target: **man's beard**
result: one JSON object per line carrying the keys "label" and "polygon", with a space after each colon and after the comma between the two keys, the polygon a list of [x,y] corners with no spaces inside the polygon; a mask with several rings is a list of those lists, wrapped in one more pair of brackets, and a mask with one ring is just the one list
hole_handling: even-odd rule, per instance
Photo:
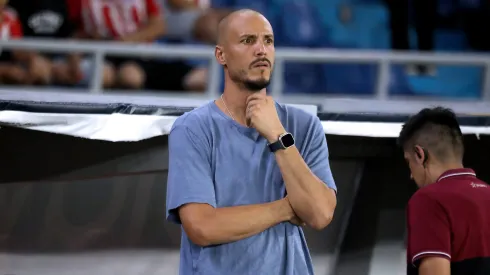
{"label": "man's beard", "polygon": [[270,79],[260,78],[256,80],[252,80],[247,78],[247,74],[246,71],[242,70],[237,73],[234,73],[230,72],[230,76],[233,81],[239,85],[243,86],[246,89],[252,92],[258,92],[267,87],[270,83]]}
{"label": "man's beard", "polygon": [[270,84],[270,80],[262,79],[252,81],[247,79],[242,82],[245,88],[250,91],[254,92],[258,92],[265,88]]}

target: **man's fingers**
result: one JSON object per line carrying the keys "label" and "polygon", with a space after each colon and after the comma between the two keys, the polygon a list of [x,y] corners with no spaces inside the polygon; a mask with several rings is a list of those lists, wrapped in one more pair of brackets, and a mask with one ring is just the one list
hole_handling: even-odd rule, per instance
{"label": "man's fingers", "polygon": [[252,105],[247,106],[246,113],[246,114],[251,116],[256,109],[258,109],[258,105],[256,104]]}
{"label": "man's fingers", "polygon": [[264,94],[260,93],[255,93],[253,94],[249,96],[248,95],[246,102],[247,104],[247,106],[249,102],[253,100],[263,100],[267,97]]}
{"label": "man's fingers", "polygon": [[262,104],[265,101],[262,99],[251,99],[253,100],[249,100],[247,103],[247,107],[252,106],[254,106]]}

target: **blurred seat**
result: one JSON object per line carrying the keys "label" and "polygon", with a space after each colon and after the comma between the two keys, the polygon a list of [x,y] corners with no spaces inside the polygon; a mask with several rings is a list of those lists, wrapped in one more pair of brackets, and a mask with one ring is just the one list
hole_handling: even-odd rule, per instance
{"label": "blurred seat", "polygon": [[466,38],[464,34],[461,30],[445,30],[441,29],[436,31],[435,36],[435,46],[438,51],[450,51],[454,52],[459,51],[463,52],[468,50],[468,46]]}
{"label": "blurred seat", "polygon": [[325,46],[320,44],[321,41],[328,41],[328,38],[324,37],[329,35],[325,30],[319,15],[316,11],[314,6],[311,6],[307,1],[290,1],[283,4],[281,17],[278,20],[278,28],[275,29],[276,40],[279,46],[300,47],[314,47]]}
{"label": "blurred seat", "polygon": [[[278,46],[295,47],[306,47],[310,48],[321,47],[325,47],[329,45],[329,37],[327,32],[316,7],[305,1],[279,1],[275,0],[276,5],[282,4],[282,14],[278,22],[278,26],[275,30],[276,41]],[[325,81],[323,73],[323,64],[317,63],[301,63],[285,62],[285,93],[325,93]]]}
{"label": "blurred seat", "polygon": [[414,95],[459,98],[477,98],[480,96],[482,88],[483,70],[477,67],[461,66],[442,66],[438,68],[438,77],[410,77],[409,82]]}

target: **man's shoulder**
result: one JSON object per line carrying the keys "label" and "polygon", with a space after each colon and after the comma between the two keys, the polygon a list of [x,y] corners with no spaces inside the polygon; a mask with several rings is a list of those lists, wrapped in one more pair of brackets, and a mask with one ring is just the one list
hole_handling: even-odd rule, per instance
{"label": "man's shoulder", "polygon": [[296,106],[289,104],[280,103],[276,102],[277,109],[281,112],[289,113],[288,114],[288,115],[300,117],[309,118],[315,118],[316,116],[316,114],[312,114],[311,112],[305,111],[307,110],[301,108],[298,106]]}
{"label": "man's shoulder", "polygon": [[409,204],[408,202],[409,207],[414,204],[436,203],[438,203],[442,197],[439,188],[441,187],[434,184],[430,184],[416,191],[409,200]]}
{"label": "man's shoulder", "polygon": [[183,127],[193,129],[199,129],[208,120],[211,113],[211,108],[210,104],[215,104],[211,102],[196,108],[190,111],[185,113],[177,118],[173,124],[172,129],[179,127]]}
{"label": "man's shoulder", "polygon": [[285,104],[279,103],[276,102],[276,107],[278,111],[280,116],[287,119],[288,121],[292,121],[299,122],[301,123],[298,125],[306,125],[306,124],[300,122],[302,122],[310,123],[315,121],[315,120],[319,118],[314,114],[298,107]]}

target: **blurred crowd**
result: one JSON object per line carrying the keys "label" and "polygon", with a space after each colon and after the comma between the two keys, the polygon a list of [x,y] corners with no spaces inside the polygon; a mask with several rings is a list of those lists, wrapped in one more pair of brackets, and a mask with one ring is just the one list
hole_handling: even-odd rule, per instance
{"label": "blurred crowd", "polygon": [[[126,0],[122,1],[106,0],[0,0],[0,22],[1,39],[12,39],[24,37],[46,39],[73,39],[96,41],[118,41],[122,43],[155,43],[164,38],[170,43],[174,41],[184,42],[187,40],[210,44],[215,42],[218,22],[227,14],[227,10],[213,9],[209,8],[209,2],[198,0]],[[204,90],[207,82],[207,66],[198,66],[182,61],[170,61],[150,59],[128,58],[109,56],[105,61],[102,80],[104,88],[167,90]],[[5,51],[0,54],[0,83],[8,84],[77,86],[86,86],[93,70],[91,57],[78,54],[49,54],[33,51]],[[161,81],[163,75],[166,81]]]}
{"label": "blurred crowd", "polygon": [[[123,43],[204,44],[211,45],[215,43],[218,22],[233,9],[250,8],[263,13],[274,26],[276,46],[318,48],[340,48],[435,51],[443,50],[458,51],[489,51],[490,45],[484,26],[488,25],[490,17],[487,1],[481,0],[9,0],[0,0],[0,39],[38,38],[103,41],[111,40]],[[108,56],[104,64],[102,81],[105,89],[188,91],[203,91],[207,88],[208,74],[208,61],[155,58],[132,58]],[[2,50],[0,45],[0,84],[68,86],[87,87],[94,70],[91,56],[78,54],[49,54],[33,51],[18,51]],[[285,64],[285,92],[336,93],[366,94],[374,92],[376,67],[364,64],[299,64]],[[480,96],[482,71],[455,68],[440,70],[432,64],[422,64],[408,64],[401,69],[392,68],[390,91],[400,94],[429,94],[442,89],[451,96]],[[435,77],[433,87],[414,76]]]}

